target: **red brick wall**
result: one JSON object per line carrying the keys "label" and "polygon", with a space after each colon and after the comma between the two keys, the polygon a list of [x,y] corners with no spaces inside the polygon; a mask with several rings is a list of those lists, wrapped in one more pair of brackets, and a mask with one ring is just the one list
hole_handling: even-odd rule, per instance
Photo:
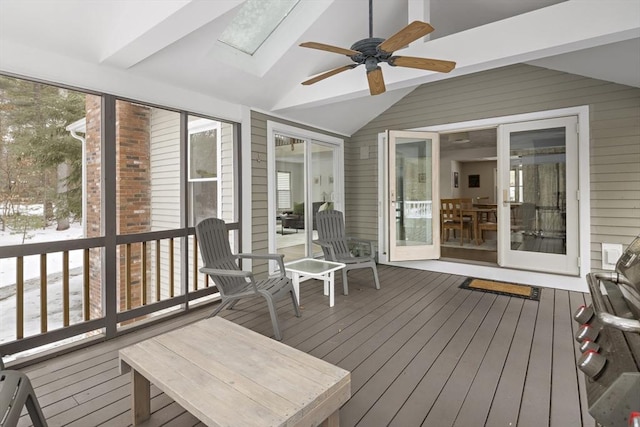
{"label": "red brick wall", "polygon": [[[101,158],[101,97],[92,95],[86,95],[86,159],[87,199],[85,208],[87,221],[86,228],[88,237],[101,237],[101,200],[102,184],[101,175],[102,171]],[[91,319],[102,317],[102,288],[101,284],[102,260],[100,249],[92,249],[90,255],[90,315]]]}
{"label": "red brick wall", "polygon": [[[151,108],[123,101],[118,101],[116,105],[116,224],[119,235],[150,231],[150,124]],[[102,171],[100,145],[100,97],[88,95],[86,100],[87,120],[86,140],[87,188],[87,237],[101,236],[101,177]],[[101,251],[96,249],[91,251],[90,264],[90,290],[91,318],[102,317],[102,287],[101,280],[102,264]],[[131,307],[141,306],[142,301],[141,278],[141,261],[140,244],[133,244],[132,248],[131,271]],[[127,304],[126,281],[126,247],[118,247],[117,258],[117,292],[120,311],[126,310]]]}
{"label": "red brick wall", "polygon": [[[116,150],[117,178],[116,182],[117,210],[116,226],[119,234],[130,234],[150,231],[151,200],[150,195],[150,128],[151,108],[123,101],[118,101],[116,105]],[[142,305],[141,270],[141,244],[132,245],[130,265],[131,271],[131,298],[130,307],[136,307]],[[118,247],[118,294],[120,311],[127,307],[126,282],[126,253],[125,246]]]}

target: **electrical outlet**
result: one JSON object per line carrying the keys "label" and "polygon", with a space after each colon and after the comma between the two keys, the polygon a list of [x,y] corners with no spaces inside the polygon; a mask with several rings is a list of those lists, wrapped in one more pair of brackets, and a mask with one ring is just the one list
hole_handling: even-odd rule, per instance
{"label": "electrical outlet", "polygon": [[622,254],[623,250],[622,244],[602,243],[602,270],[614,270],[618,260]]}

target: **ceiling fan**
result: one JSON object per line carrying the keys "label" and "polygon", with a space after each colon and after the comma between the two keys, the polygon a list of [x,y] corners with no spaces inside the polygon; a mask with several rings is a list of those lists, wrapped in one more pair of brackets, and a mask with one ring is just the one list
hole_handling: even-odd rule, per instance
{"label": "ceiling fan", "polygon": [[305,42],[300,44],[301,47],[311,48],[345,55],[350,57],[355,63],[339,67],[320,74],[301,83],[305,85],[310,85],[342,72],[352,69],[360,65],[365,64],[368,82],[371,95],[378,95],[386,91],[381,68],[378,64],[383,61],[392,66],[396,66],[420,69],[439,72],[449,72],[455,68],[456,63],[451,61],[416,57],[400,56],[394,56],[393,52],[406,46],[410,43],[434,31],[433,27],[429,24],[421,21],[414,21],[387,39],[373,37],[373,27],[372,0],[369,0],[369,37],[356,42],[348,49],[315,42]]}

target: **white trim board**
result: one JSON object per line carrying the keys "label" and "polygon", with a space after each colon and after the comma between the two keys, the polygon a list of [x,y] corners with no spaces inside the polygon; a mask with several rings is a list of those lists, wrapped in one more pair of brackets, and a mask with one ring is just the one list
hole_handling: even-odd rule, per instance
{"label": "white trim board", "polygon": [[456,262],[436,260],[426,260],[424,261],[386,262],[382,264],[415,269],[438,272],[491,280],[495,280],[519,284],[523,284],[571,291],[588,292],[586,279],[582,277],[543,273],[505,268],[464,263],[463,260]]}

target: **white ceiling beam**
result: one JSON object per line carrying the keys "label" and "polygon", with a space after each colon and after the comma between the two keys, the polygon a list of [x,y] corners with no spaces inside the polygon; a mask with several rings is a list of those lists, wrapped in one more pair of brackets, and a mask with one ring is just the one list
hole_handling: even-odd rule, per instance
{"label": "white ceiling beam", "polygon": [[[219,17],[241,4],[243,0],[183,0],[171,2],[124,2],[123,12],[123,18],[118,26],[114,27],[113,36],[110,40],[110,44],[106,46],[100,62],[106,64],[125,69],[133,66]],[[134,7],[144,7],[145,11],[126,10]],[[145,17],[146,22],[141,22],[140,17]]]}
{"label": "white ceiling beam", "polygon": [[413,21],[418,20],[426,22],[430,22],[430,8],[431,0],[408,0],[408,23]]}
{"label": "white ceiling beam", "polygon": [[[530,61],[546,57],[640,37],[640,15],[636,0],[612,0],[605,2],[598,0],[572,0],[424,43],[415,43],[400,54],[408,56],[420,56],[457,61],[457,68],[449,75],[463,75],[497,67]],[[276,111],[296,107],[312,107],[366,95],[368,91],[364,70],[359,67],[310,86],[297,85],[273,107]],[[383,67],[385,81],[388,91],[443,79],[443,74],[397,67]]]}
{"label": "white ceiling beam", "polygon": [[[431,0],[408,0],[408,23],[410,23],[417,20],[429,23],[431,22]],[[431,35],[429,34],[421,39],[426,42],[426,41],[430,40]]]}

